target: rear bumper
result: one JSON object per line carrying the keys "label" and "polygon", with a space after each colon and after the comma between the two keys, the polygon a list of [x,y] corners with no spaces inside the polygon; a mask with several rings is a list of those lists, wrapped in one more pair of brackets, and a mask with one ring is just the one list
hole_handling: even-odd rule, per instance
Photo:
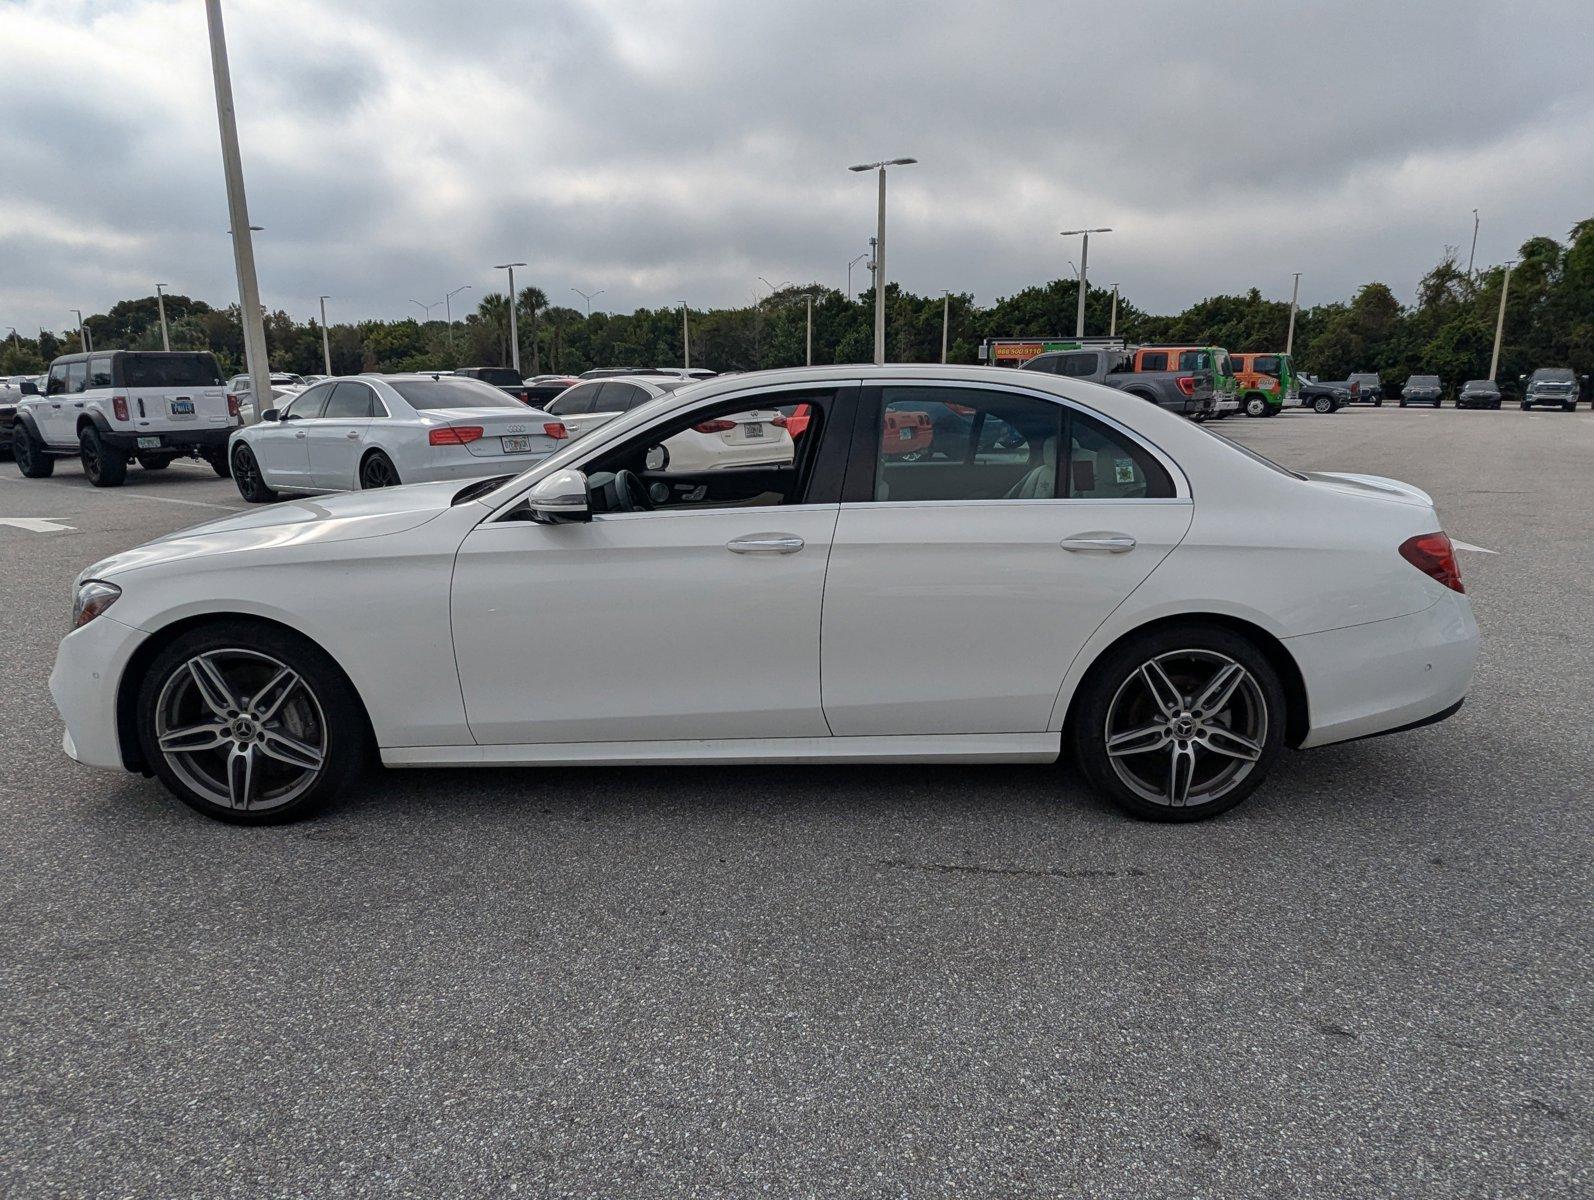
{"label": "rear bumper", "polygon": [[[101,432],[101,440],[110,447],[126,453],[158,453],[164,451],[180,453],[190,453],[198,451],[225,451],[230,436],[238,426],[227,425],[192,429],[124,432],[115,430]],[[159,438],[159,446],[140,446],[140,439]]]}
{"label": "rear bumper", "polygon": [[549,453],[526,453],[500,456],[469,456],[464,454],[444,460],[435,455],[415,467],[400,466],[404,483],[460,481],[519,474],[547,458]]}
{"label": "rear bumper", "polygon": [[1470,685],[1479,649],[1479,632],[1466,596],[1449,593],[1424,611],[1393,619],[1286,639],[1284,643],[1300,668],[1308,695],[1309,731],[1301,746],[1307,748],[1355,739],[1419,724],[1459,705]]}

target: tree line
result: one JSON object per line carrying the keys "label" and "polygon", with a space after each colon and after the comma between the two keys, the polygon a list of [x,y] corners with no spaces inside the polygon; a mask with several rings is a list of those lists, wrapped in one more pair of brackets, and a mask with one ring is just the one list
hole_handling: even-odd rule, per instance
{"label": "tree line", "polygon": [[[1340,379],[1355,371],[1379,371],[1387,388],[1415,373],[1436,373],[1450,386],[1487,375],[1505,270],[1497,265],[1470,274],[1449,249],[1420,282],[1413,304],[1404,306],[1385,283],[1367,283],[1350,298],[1298,310],[1295,335],[1297,367],[1323,378]],[[805,360],[807,298],[812,297],[814,363],[870,362],[873,352],[873,297],[813,284],[787,287],[752,305],[688,311],[691,364],[723,372],[801,365]],[[1571,366],[1580,374],[1594,373],[1594,217],[1577,223],[1564,242],[1538,236],[1523,243],[1510,278],[1499,379],[1511,380],[1540,366]],[[682,364],[682,315],[678,307],[592,314],[550,303],[535,286],[520,290],[516,312],[523,373],[576,373],[598,366],[665,366]],[[389,372],[510,364],[509,312],[506,294],[491,293],[457,322],[407,319],[329,325],[332,373]],[[1117,330],[1131,341],[1215,344],[1233,351],[1277,351],[1285,345],[1290,306],[1252,289],[1246,294],[1210,296],[1175,315],[1152,315],[1120,295]],[[950,295],[948,361],[973,364],[982,338],[1063,335],[1074,329],[1078,282],[1061,279],[1035,285],[982,307],[968,294]],[[213,351],[227,374],[243,371],[243,341],[237,305],[220,308],[184,295],[167,295],[165,301],[172,347]],[[915,295],[892,283],[887,290],[887,361],[932,362],[940,360],[943,297]],[[162,341],[154,295],[120,302],[84,321],[94,348],[159,349]],[[279,310],[265,316],[272,370],[319,374],[323,369],[321,327]],[[55,355],[79,350],[78,334],[41,331],[36,339],[14,335],[0,347],[0,374],[39,373]],[[1111,294],[1094,288],[1087,294],[1087,332],[1100,335],[1109,329]]]}

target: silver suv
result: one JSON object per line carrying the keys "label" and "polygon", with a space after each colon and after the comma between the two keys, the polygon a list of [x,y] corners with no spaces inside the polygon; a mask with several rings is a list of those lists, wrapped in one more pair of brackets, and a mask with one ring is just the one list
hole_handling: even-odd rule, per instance
{"label": "silver suv", "polygon": [[1538,368],[1530,376],[1518,378],[1525,379],[1525,387],[1520,404],[1521,409],[1530,409],[1536,405],[1557,406],[1569,412],[1575,409],[1579,396],[1579,379],[1571,368]]}
{"label": "silver suv", "polygon": [[219,476],[228,476],[227,439],[240,422],[235,400],[229,399],[215,357],[207,352],[155,352],[118,350],[61,356],[51,363],[43,395],[26,397],[18,409],[12,450],[19,471],[30,479],[50,476],[57,457],[79,455],[87,478],[97,487],[115,487],[123,483],[130,460],[149,470],[163,469],[181,455],[207,460]]}

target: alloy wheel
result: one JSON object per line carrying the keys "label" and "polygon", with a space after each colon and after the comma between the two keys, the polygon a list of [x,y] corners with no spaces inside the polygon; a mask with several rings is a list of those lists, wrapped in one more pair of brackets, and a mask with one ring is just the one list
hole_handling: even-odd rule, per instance
{"label": "alloy wheel", "polygon": [[326,764],[329,744],[327,724],[319,700],[299,672],[267,654],[239,647],[206,650],[186,660],[168,676],[155,703],[155,743],[175,774],[210,803],[235,811],[264,812],[289,804],[317,782]]}
{"label": "alloy wheel", "polygon": [[398,481],[396,472],[389,460],[381,454],[374,454],[361,465],[360,480],[362,489],[367,490],[397,485]]}
{"label": "alloy wheel", "polygon": [[240,447],[233,456],[233,465],[232,474],[244,499],[253,500],[262,493],[263,481],[256,461],[252,453],[245,447]]}
{"label": "alloy wheel", "polygon": [[1268,738],[1268,712],[1262,689],[1250,671],[1235,659],[1217,651],[1191,648],[1163,652],[1144,662],[1123,680],[1108,706],[1103,749],[1118,779],[1139,797],[1153,804],[1171,807],[1193,807],[1219,801],[1252,773],[1261,757]]}

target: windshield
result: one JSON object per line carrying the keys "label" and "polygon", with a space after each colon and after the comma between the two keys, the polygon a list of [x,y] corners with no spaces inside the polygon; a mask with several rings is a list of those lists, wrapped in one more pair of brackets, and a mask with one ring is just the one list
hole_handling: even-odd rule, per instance
{"label": "windshield", "polygon": [[1480,380],[1473,380],[1466,383],[1463,388],[1464,391],[1490,391],[1497,390],[1495,385],[1492,381]]}
{"label": "windshield", "polygon": [[1549,369],[1539,369],[1533,373],[1532,381],[1541,382],[1570,383],[1574,381],[1573,371],[1569,368],[1551,368]]}
{"label": "windshield", "polygon": [[1435,387],[1439,386],[1439,377],[1431,375],[1421,375],[1417,376],[1412,376],[1408,381],[1408,387]]}
{"label": "windshield", "polygon": [[469,408],[491,408],[524,409],[525,405],[495,387],[469,378],[431,380],[387,380],[388,385],[415,409],[428,411]]}

